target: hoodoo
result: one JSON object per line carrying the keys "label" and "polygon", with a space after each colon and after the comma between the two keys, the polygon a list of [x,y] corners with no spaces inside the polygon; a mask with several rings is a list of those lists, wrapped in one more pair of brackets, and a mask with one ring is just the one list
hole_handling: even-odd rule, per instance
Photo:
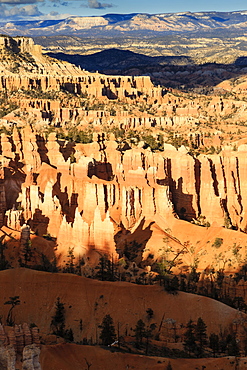
{"label": "hoodoo", "polygon": [[[114,369],[139,368],[143,366],[141,356],[145,356],[150,369],[173,366],[180,369],[205,367],[203,361],[211,357],[212,369],[217,366],[230,370],[233,362],[241,368],[246,351],[246,323],[247,183],[246,94],[243,75],[225,83],[224,89],[232,87],[231,93],[220,94],[220,87],[207,94],[196,90],[183,91],[154,84],[149,76],[122,76],[91,73],[68,63],[49,58],[31,38],[1,36],[0,41],[0,286],[0,366],[7,370],[15,368],[48,370],[86,368],[110,369],[107,364],[114,361]],[[99,347],[98,343],[114,347],[114,352]]]}

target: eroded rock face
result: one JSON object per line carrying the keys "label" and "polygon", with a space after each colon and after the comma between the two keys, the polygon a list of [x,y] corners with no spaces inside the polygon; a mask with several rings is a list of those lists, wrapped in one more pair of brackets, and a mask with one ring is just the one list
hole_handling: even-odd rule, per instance
{"label": "eroded rock face", "polygon": [[[130,77],[125,77],[105,76],[98,73],[91,73],[84,71],[70,63],[58,61],[50,58],[42,54],[42,49],[39,45],[35,45],[31,38],[18,37],[12,38],[7,36],[5,37],[0,37],[0,50],[4,57],[5,53],[9,58],[2,57],[0,61],[0,90],[4,90],[9,92],[21,90],[29,91],[38,89],[43,92],[65,90],[71,93],[80,94],[85,94],[90,98],[122,99],[128,97],[132,99],[144,95],[153,98],[161,98],[163,89],[154,87],[148,76]],[[54,103],[49,102],[42,106],[47,113],[47,117],[49,117],[50,109],[54,107]],[[34,101],[27,103],[36,107],[41,104]],[[68,110],[64,115],[71,114]],[[71,113],[76,115],[75,116],[79,114],[75,112]]]}
{"label": "eroded rock face", "polygon": [[[198,124],[211,124],[214,120],[237,123],[246,121],[247,111],[244,94],[245,90],[245,81],[239,80],[234,85],[234,92],[238,98],[214,96],[202,96],[194,94],[192,98],[189,94],[179,92],[175,90],[154,85],[149,76],[114,76],[88,72],[68,63],[52,59],[42,54],[40,46],[34,44],[33,39],[18,37],[12,38],[7,37],[0,37],[0,49],[2,53],[0,60],[0,91],[9,93],[8,100],[19,107],[18,113],[0,122],[4,125],[10,118],[25,126],[27,120],[36,122],[42,125],[46,123],[64,127],[69,123],[87,125],[92,123],[96,126],[113,125],[125,130],[132,129],[152,129],[177,128],[183,130],[185,126],[189,131],[188,138],[199,144],[203,142],[213,141],[201,132],[193,133],[190,129],[195,129]],[[220,145],[220,135],[216,135],[216,141],[214,145]],[[4,143],[5,151],[9,151],[8,144]],[[122,102],[117,108],[113,104]],[[90,101],[91,107],[86,106]],[[233,82],[228,81],[231,87]],[[64,94],[63,98],[58,94]],[[32,152],[31,145],[28,146]]]}
{"label": "eroded rock face", "polygon": [[15,367],[16,361],[16,354],[14,349],[13,346],[9,345],[5,347],[1,345],[0,348],[0,366],[2,370],[14,370],[17,368]]}
{"label": "eroded rock face", "polygon": [[[39,361],[40,349],[36,344],[28,344],[30,345],[26,345],[23,349],[22,360],[22,370],[41,370],[41,366]],[[1,345],[0,348],[0,366],[1,370],[15,370],[16,368],[16,353],[15,349],[13,345],[9,345],[5,346]]]}
{"label": "eroded rock face", "polygon": [[28,324],[26,323],[25,323],[21,325],[16,325],[12,327],[0,324],[0,337],[1,345],[7,346],[11,346],[17,354],[22,354],[24,347],[34,344],[35,346],[39,346],[40,342],[39,331],[37,327],[34,327],[30,328]]}
{"label": "eroded rock face", "polygon": [[[119,152],[115,140],[107,141],[98,135],[93,143],[75,146],[76,152],[76,161],[72,164],[69,157],[66,161],[61,151],[61,144],[52,133],[45,142],[46,158],[37,150],[39,137],[28,127],[20,132],[19,144],[19,161],[2,158],[4,171],[2,183],[3,192],[13,187],[16,196],[7,199],[7,203],[2,202],[2,213],[7,208],[7,226],[18,229],[25,222],[29,224],[32,231],[41,236],[48,233],[57,239],[57,256],[66,256],[69,244],[77,257],[88,254],[92,249],[118,256],[116,236],[118,232],[133,232],[144,220],[151,223],[158,218],[160,224],[176,218],[189,221],[205,215],[207,222],[218,226],[231,225],[238,229],[245,230],[247,226],[246,211],[247,203],[245,177],[246,159],[244,146],[234,152],[227,150],[218,155],[204,155],[194,158],[184,149],[177,150],[169,145],[164,145],[164,151],[153,153],[149,149],[135,148]],[[28,138],[32,137],[32,150],[26,150],[25,146],[30,144]],[[3,154],[7,139],[4,135]],[[23,211],[14,210],[18,207]]]}
{"label": "eroded rock face", "polygon": [[[233,101],[225,96],[195,97],[184,94],[173,94],[171,90],[153,86],[149,77],[107,76],[96,73],[89,73],[69,64],[53,60],[41,54],[31,40],[2,38],[0,44],[4,53],[15,47],[15,57],[24,59],[22,53],[29,53],[33,59],[26,74],[7,69],[4,59],[0,61],[0,87],[11,94],[11,101],[20,108],[5,116],[8,124],[8,119],[19,123],[22,129],[14,128],[11,136],[1,133],[0,160],[0,225],[6,225],[10,228],[22,231],[18,248],[20,258],[25,260],[30,239],[23,234],[26,225],[38,236],[53,238],[56,244],[56,257],[64,264],[70,248],[78,259],[93,252],[98,255],[106,253],[114,258],[124,255],[125,243],[130,236],[142,243],[142,252],[147,258],[152,245],[156,245],[156,253],[163,238],[167,236],[169,227],[176,231],[179,224],[185,225],[181,220],[187,221],[186,226],[195,219],[204,220],[204,225],[224,226],[246,231],[247,227],[246,210],[247,203],[246,186],[246,144],[240,145],[238,151],[231,146],[225,146],[219,154],[192,156],[187,148],[193,149],[213,145],[212,154],[218,146],[222,149],[223,131],[211,130],[208,134],[196,128],[199,123],[211,123],[216,118],[220,120],[237,113],[238,119],[246,117],[247,104],[239,98]],[[104,133],[105,126],[113,126],[123,134],[130,129],[137,130],[137,136],[144,128],[154,141],[161,135],[176,145],[181,132],[164,132],[166,127],[183,129],[184,125],[189,128],[186,141],[182,140],[177,149],[170,144],[160,144],[159,152],[147,148],[143,138],[138,142],[136,137],[116,141],[113,133]],[[57,138],[54,132],[45,135],[37,127],[46,124],[63,126],[62,133],[66,135],[71,127],[76,126],[79,131],[92,125],[94,131],[92,144],[77,144]],[[181,246],[185,241],[181,235],[181,241],[172,241]],[[38,263],[33,256],[32,264]],[[34,122],[33,128],[29,125],[30,121]]]}
{"label": "eroded rock face", "polygon": [[26,345],[23,351],[23,361],[22,370],[41,370],[41,366],[39,362],[40,348],[35,345],[36,344]]}

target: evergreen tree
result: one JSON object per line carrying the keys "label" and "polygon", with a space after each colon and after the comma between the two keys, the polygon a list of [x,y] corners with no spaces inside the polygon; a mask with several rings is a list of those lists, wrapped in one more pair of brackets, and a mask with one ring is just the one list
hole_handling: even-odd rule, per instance
{"label": "evergreen tree", "polygon": [[218,353],[219,349],[219,336],[217,334],[213,333],[211,335],[210,333],[209,340],[209,346],[212,350],[215,358],[216,353]]}
{"label": "evergreen tree", "polygon": [[143,336],[144,338],[146,333],[145,324],[141,318],[140,321],[139,319],[134,330],[135,334],[136,342],[137,345],[140,345],[142,342]]}
{"label": "evergreen tree", "polygon": [[153,331],[155,330],[156,326],[155,322],[154,324],[153,322],[152,324],[148,326],[144,332],[144,336],[146,337],[146,349],[145,354],[148,355],[149,343],[149,339],[153,337]]}
{"label": "evergreen tree", "polygon": [[101,329],[100,338],[102,340],[102,344],[105,345],[109,345],[113,343],[116,339],[115,327],[114,326],[112,317],[108,314],[103,318],[102,324],[100,325]]}
{"label": "evergreen tree", "polygon": [[75,259],[74,252],[74,248],[69,247],[68,254],[67,256],[68,260],[66,264],[65,272],[71,273],[74,274],[75,272],[75,265],[74,261]]}
{"label": "evergreen tree", "polygon": [[196,348],[197,348],[196,344],[195,329],[195,325],[194,325],[192,320],[189,320],[186,327],[187,329],[185,333],[184,347],[185,351],[191,354],[191,352],[195,352]]}
{"label": "evergreen tree", "polygon": [[219,350],[221,353],[225,353],[227,348],[227,343],[226,338],[225,338],[221,336],[220,335],[219,344]]}
{"label": "evergreen tree", "polygon": [[186,292],[187,289],[185,279],[182,277],[181,276],[179,290]]}
{"label": "evergreen tree", "polygon": [[197,323],[195,327],[195,335],[196,339],[199,343],[199,349],[202,354],[203,352],[204,347],[207,343],[207,335],[206,330],[207,332],[207,327],[205,323],[201,317],[199,317],[197,321]]}
{"label": "evergreen tree", "polygon": [[236,339],[235,335],[230,337],[232,338],[230,340],[228,337],[227,350],[227,354],[230,356],[238,356],[240,352],[239,351],[239,347],[237,342]]}
{"label": "evergreen tree", "polygon": [[105,255],[100,257],[99,264],[95,269],[99,271],[96,274],[96,278],[98,278],[103,281],[115,281],[116,279],[116,270],[114,262],[109,260],[107,256],[108,255]]}
{"label": "evergreen tree", "polygon": [[216,281],[217,285],[221,288],[224,280],[224,271],[222,270],[218,271],[217,272],[216,277]]}
{"label": "evergreen tree", "polygon": [[163,284],[166,291],[171,294],[177,294],[177,292],[179,288],[179,281],[177,277],[177,276],[170,277],[172,276],[168,275],[164,275],[162,278]]}
{"label": "evergreen tree", "polygon": [[151,319],[153,317],[154,313],[152,309],[150,308],[149,307],[146,311],[147,315],[148,315],[148,319]]}
{"label": "evergreen tree", "polygon": [[195,266],[194,268],[193,266],[189,275],[188,280],[187,290],[190,292],[195,293],[197,289],[197,283],[199,279],[200,273],[198,273],[197,274]]}
{"label": "evergreen tree", "polygon": [[55,256],[51,262],[50,261],[47,256],[43,253],[41,253],[41,263],[35,267],[35,269],[43,271],[51,272],[53,273],[58,272],[57,263],[56,257]]}
{"label": "evergreen tree", "polygon": [[169,293],[176,294],[177,294],[177,292],[179,288],[179,281],[177,276],[176,275],[172,277],[169,277],[168,281],[168,285],[166,289]]}
{"label": "evergreen tree", "polygon": [[65,312],[64,303],[61,302],[59,297],[58,297],[55,306],[56,304],[56,308],[55,315],[52,317],[51,326],[52,327],[54,328],[53,333],[59,336],[63,337],[65,332]]}

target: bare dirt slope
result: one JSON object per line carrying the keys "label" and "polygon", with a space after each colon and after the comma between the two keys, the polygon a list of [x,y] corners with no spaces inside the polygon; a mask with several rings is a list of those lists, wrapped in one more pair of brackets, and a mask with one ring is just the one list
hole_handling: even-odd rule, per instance
{"label": "bare dirt slope", "polygon": [[[0,271],[0,288],[1,294],[0,301],[1,313],[5,321],[9,306],[3,304],[11,297],[19,296],[21,303],[12,310],[16,324],[24,322],[34,323],[41,329],[41,334],[45,335],[51,331],[50,325],[51,319],[55,312],[55,303],[58,296],[65,305],[66,328],[72,328],[76,342],[86,338],[95,343],[97,334],[97,342],[100,331],[99,325],[106,314],[110,314],[113,318],[115,326],[119,322],[120,335],[126,334],[133,335],[131,328],[134,328],[138,320],[142,319],[148,323],[146,310],[151,307],[155,313],[151,321],[157,323],[157,331],[162,320],[171,318],[182,324],[186,324],[190,319],[196,320],[201,316],[208,326],[208,333],[218,332],[228,326],[234,321],[246,315],[219,302],[206,297],[180,292],[176,295],[168,294],[158,285],[150,286],[141,286],[124,282],[103,282],[69,274],[53,274],[21,268]],[[79,323],[82,319],[82,331]]]}
{"label": "bare dirt slope", "polygon": [[114,369],[123,370],[129,369],[156,370],[165,370],[169,362],[174,370],[196,370],[200,369],[211,370],[233,370],[237,368],[240,370],[246,369],[247,363],[246,358],[241,358],[236,366],[236,359],[230,356],[226,358],[182,359],[172,359],[142,356],[130,354],[125,354],[114,352],[97,347],[85,346],[80,346],[72,344],[48,346],[43,346],[41,352],[40,361],[42,369],[57,370],[72,370],[87,369],[87,363],[91,365],[90,370],[110,370]]}

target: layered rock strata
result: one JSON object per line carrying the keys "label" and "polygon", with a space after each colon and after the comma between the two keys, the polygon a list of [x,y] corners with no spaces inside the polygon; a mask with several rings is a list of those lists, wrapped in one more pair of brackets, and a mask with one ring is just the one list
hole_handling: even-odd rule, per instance
{"label": "layered rock strata", "polygon": [[[11,228],[18,229],[25,221],[37,235],[42,235],[48,233],[57,239],[58,253],[65,255],[69,246],[74,249],[74,253],[81,256],[93,249],[116,255],[117,249],[115,236],[120,231],[134,232],[144,220],[151,222],[156,220],[164,230],[163,223],[178,218],[189,222],[203,215],[210,224],[238,229],[246,231],[247,224],[246,213],[247,201],[245,187],[246,169],[246,145],[240,146],[238,151],[225,150],[219,155],[201,155],[194,159],[183,146],[178,150],[165,143],[163,151],[153,153],[150,149],[134,148],[122,151],[118,150],[118,144],[113,140],[107,141],[103,135],[94,135],[94,141],[90,144],[78,144],[70,148],[68,154],[63,147],[65,143],[57,139],[54,133],[50,134],[47,141],[43,138],[43,151],[38,150],[41,137],[27,127],[21,131],[19,135],[13,135],[16,152],[10,151],[11,140],[4,136],[1,157],[3,169],[3,179],[1,185],[1,192],[8,195],[1,201],[1,213],[7,216],[6,224]],[[75,163],[70,162],[70,153],[74,153]]]}
{"label": "layered rock strata", "polygon": [[[21,259],[25,257],[29,239],[24,232],[28,228],[38,236],[49,235],[57,241],[57,256],[65,264],[69,248],[76,257],[88,256],[93,250],[99,254],[108,253],[113,258],[124,255],[125,244],[136,239],[142,244],[142,252],[148,259],[148,250],[157,243],[156,254],[160,240],[165,237],[172,239],[168,229],[173,228],[172,233],[176,232],[178,225],[186,225],[188,230],[199,229],[192,222],[206,226],[224,227],[225,236],[228,228],[245,231],[247,227],[245,179],[246,145],[239,145],[238,151],[225,146],[220,154],[192,156],[184,145],[177,149],[165,143],[162,150],[154,152],[132,137],[129,141],[117,142],[112,134],[107,140],[107,134],[103,132],[105,125],[117,127],[123,130],[134,129],[149,129],[148,133],[154,138],[163,133],[166,127],[190,127],[186,137],[195,146],[215,144],[221,146],[223,131],[213,130],[206,134],[195,129],[200,120],[210,122],[215,119],[221,120],[235,109],[240,118],[246,117],[247,105],[244,101],[218,97],[192,99],[190,96],[176,95],[163,88],[154,86],[148,77],[105,76],[89,73],[67,63],[63,63],[44,57],[31,40],[2,38],[0,42],[3,53],[14,52],[16,60],[29,54],[28,72],[24,74],[6,69],[5,60],[1,60],[0,85],[4,92],[7,103],[13,102],[20,108],[10,114],[15,123],[22,121],[23,128],[19,131],[14,127],[12,137],[1,133],[0,204],[0,223],[16,230],[22,230],[20,245]],[[91,144],[76,144],[57,139],[55,133],[50,133],[48,138],[27,124],[32,118],[35,123],[70,126],[80,124],[80,128],[92,126],[99,133],[95,133]],[[180,248],[186,240],[176,236],[172,243]],[[171,137],[175,142],[181,134],[170,131]],[[191,252],[187,262],[191,266],[195,255]],[[159,235],[159,242],[154,238]],[[47,93],[48,98],[41,97]]]}

